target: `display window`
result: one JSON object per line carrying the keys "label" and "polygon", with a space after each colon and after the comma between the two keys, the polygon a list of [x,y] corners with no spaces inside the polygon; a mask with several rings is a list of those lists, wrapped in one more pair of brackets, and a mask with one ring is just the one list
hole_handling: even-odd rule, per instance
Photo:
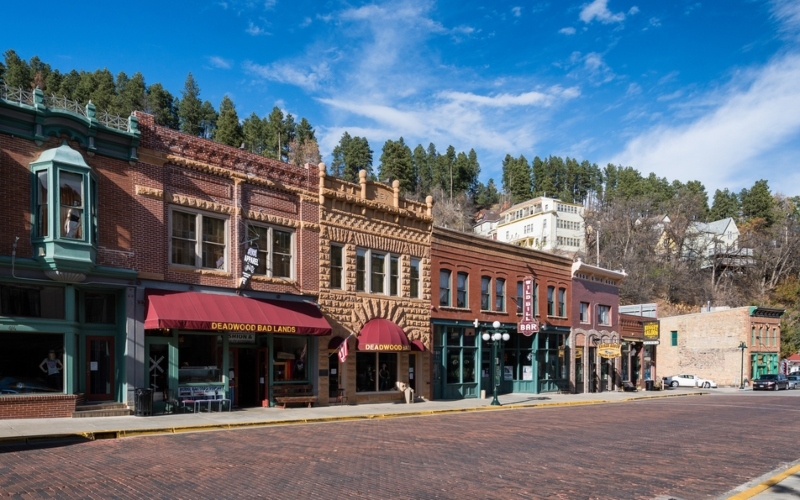
{"label": "display window", "polygon": [[450,327],[445,329],[445,334],[446,338],[445,342],[446,375],[448,384],[472,383],[476,381],[476,363],[477,349],[475,333],[474,329],[470,329]]}
{"label": "display window", "polygon": [[273,342],[273,382],[296,381],[308,381],[308,338],[304,337],[274,337]]}
{"label": "display window", "polygon": [[356,356],[356,365],[357,381],[356,388],[357,392],[382,392],[394,390],[397,381],[398,367],[398,354],[392,353],[358,352]]}
{"label": "display window", "polygon": [[0,336],[0,395],[38,394],[47,393],[63,393],[64,381],[64,334],[50,334],[3,332]]}
{"label": "display window", "polygon": [[217,335],[199,335],[183,334],[178,337],[179,384],[222,383],[222,357],[221,350],[217,348]]}

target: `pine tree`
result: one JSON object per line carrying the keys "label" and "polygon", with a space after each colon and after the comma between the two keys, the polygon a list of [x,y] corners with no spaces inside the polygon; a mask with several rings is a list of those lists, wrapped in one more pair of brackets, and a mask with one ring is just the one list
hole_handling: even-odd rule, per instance
{"label": "pine tree", "polygon": [[170,92],[163,88],[160,83],[155,83],[148,87],[145,105],[145,111],[154,116],[155,124],[177,130],[180,123],[178,113],[178,106],[176,106],[175,99]]}
{"label": "pine tree", "polygon": [[739,200],[736,194],[731,192],[726,188],[723,190],[716,189],[711,208],[708,215],[708,221],[714,221],[730,217],[738,219],[740,215],[740,205]]}
{"label": "pine tree", "polygon": [[37,56],[33,56],[28,63],[30,69],[31,85],[34,88],[38,88],[45,92],[49,90],[46,87],[46,80],[52,71],[50,65],[45,63]]}
{"label": "pine tree", "polygon": [[518,158],[514,158],[509,155],[507,155],[503,162],[504,179],[508,179],[503,187],[505,192],[511,196],[512,203],[516,204],[527,200],[532,197],[531,181],[531,168],[526,158],[522,155]]}
{"label": "pine tree", "polygon": [[248,118],[244,120],[242,127],[243,131],[243,136],[246,149],[252,153],[262,155],[265,143],[264,136],[264,122],[253,112]]}
{"label": "pine tree", "polygon": [[287,131],[285,129],[284,116],[282,111],[276,105],[266,119],[265,128],[265,141],[264,156],[283,161],[288,137]]}
{"label": "pine tree", "polygon": [[65,74],[58,89],[55,93],[68,99],[75,101],[77,101],[76,94],[78,86],[81,80],[81,74],[73,69],[67,74]]}
{"label": "pine tree", "polygon": [[202,103],[199,97],[200,93],[200,89],[191,72],[187,76],[182,92],[182,96],[179,103],[178,114],[180,122],[180,130],[190,135],[199,136],[202,132],[201,121],[202,123]]}
{"label": "pine tree", "polygon": [[20,88],[27,90],[31,90],[32,79],[29,65],[17,55],[13,49],[9,49],[4,54],[5,69],[3,79],[5,84],[10,88],[16,89]]}
{"label": "pine tree", "polygon": [[219,117],[218,113],[210,102],[207,100],[203,102],[201,109],[201,123],[200,121],[201,137],[211,139],[214,135]]}
{"label": "pine tree", "polygon": [[746,220],[750,220],[758,218],[764,220],[766,227],[770,227],[775,221],[775,202],[768,186],[768,181],[762,179],[755,182],[754,186],[749,190],[743,189],[740,196],[742,215]]}
{"label": "pine tree", "polygon": [[486,186],[479,182],[476,190],[476,194],[474,198],[476,207],[478,209],[488,209],[499,202],[500,195],[492,178],[490,178]]}
{"label": "pine tree", "polygon": [[311,125],[306,118],[302,118],[296,129],[296,138],[298,143],[302,145],[308,140],[312,140],[316,142],[315,132]]}
{"label": "pine tree", "polygon": [[395,180],[399,180],[401,191],[405,193],[414,192],[416,188],[416,177],[413,166],[411,150],[405,143],[402,137],[397,141],[387,140],[383,147],[378,174],[378,179],[382,182],[390,184]]}
{"label": "pine tree", "polygon": [[352,182],[359,182],[359,173],[362,169],[366,171],[368,180],[374,180],[375,176],[373,172],[373,150],[371,150],[367,138],[356,136],[351,141],[346,151],[346,162],[343,174],[343,178]]}
{"label": "pine tree", "polygon": [[231,146],[239,147],[243,139],[242,129],[235,108],[233,101],[227,95],[222,98],[219,110],[219,117],[213,135],[213,139],[217,142]]}
{"label": "pine tree", "polygon": [[53,94],[59,95],[60,89],[65,75],[61,74],[59,70],[56,69],[49,73],[45,79],[45,84],[43,89],[48,95]]}
{"label": "pine tree", "polygon": [[144,110],[145,100],[146,87],[143,75],[139,72],[135,73],[130,79],[124,72],[120,72],[117,76],[116,82],[117,94],[117,98],[115,108],[115,113],[126,117],[136,110]]}
{"label": "pine tree", "polygon": [[346,130],[342,136],[337,146],[332,150],[331,175],[335,177],[342,178],[351,182],[355,182],[355,181],[344,177],[343,173],[344,173],[346,162],[346,152],[352,140],[352,138]]}
{"label": "pine tree", "polygon": [[417,194],[428,194],[431,192],[432,182],[432,172],[425,148],[421,144],[416,146],[412,154],[412,161],[417,177]]}

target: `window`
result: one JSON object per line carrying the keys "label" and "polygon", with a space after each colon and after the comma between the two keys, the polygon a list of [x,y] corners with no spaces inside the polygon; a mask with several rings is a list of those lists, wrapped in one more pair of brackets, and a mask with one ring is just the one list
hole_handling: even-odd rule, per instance
{"label": "window", "polygon": [[457,286],[456,303],[456,307],[460,308],[464,308],[468,307],[467,289],[468,283],[468,277],[467,273],[459,272],[457,275]]}
{"label": "window", "polygon": [[356,291],[362,292],[366,292],[366,255],[367,251],[360,248],[356,250]]}
{"label": "window", "polygon": [[566,308],[566,288],[558,288],[558,317],[567,317]]}
{"label": "window", "polygon": [[356,356],[356,392],[381,392],[394,390],[397,379],[398,368],[397,353],[358,352]]}
{"label": "window", "polygon": [[409,278],[410,282],[410,298],[421,298],[420,287],[420,259],[411,258],[410,261],[410,274]]}
{"label": "window", "polygon": [[547,286],[547,315],[552,317],[555,313],[554,294],[555,296],[555,287],[551,286]]}
{"label": "window", "polygon": [[178,337],[178,357],[179,361],[178,380],[179,384],[196,383],[218,383],[222,382],[221,374],[222,370],[222,360],[217,343],[217,335],[183,334]]}
{"label": "window", "polygon": [[172,210],[171,264],[183,265],[211,269],[227,269],[226,256],[226,219],[196,212]]}
{"label": "window", "polygon": [[305,337],[276,337],[273,340],[273,380],[278,381],[307,381],[309,377],[308,363],[309,359],[308,352],[308,339]]}
{"label": "window", "polygon": [[505,279],[497,278],[495,281],[495,311],[505,311]]}
{"label": "window", "polygon": [[331,283],[330,285],[331,289],[344,289],[344,278],[343,280],[344,264],[343,255],[344,251],[343,247],[339,245],[331,245]]}
{"label": "window", "polygon": [[440,270],[439,300],[440,306],[451,306],[451,282],[450,284],[451,276],[451,270]]}
{"label": "window", "polygon": [[542,334],[538,334],[538,347],[537,356],[538,374],[539,380],[561,380],[568,379],[568,365],[569,355],[566,344],[566,335],[562,334]]}
{"label": "window", "polygon": [[258,254],[259,264],[254,274],[289,279],[293,279],[293,246],[292,242],[293,232],[270,227],[250,225],[250,234],[258,238],[254,242],[258,247]]}
{"label": "window", "polygon": [[676,331],[671,331],[671,346],[677,346],[678,344],[678,332]]}
{"label": "window", "polygon": [[390,264],[389,287],[389,295],[394,296],[399,296],[399,257],[394,255],[390,256]]}
{"label": "window", "polygon": [[371,251],[370,266],[371,273],[370,274],[370,291],[373,293],[378,293],[383,294],[385,290],[385,281],[386,255],[377,252]]}
{"label": "window", "polygon": [[447,360],[446,371],[446,379],[448,384],[472,383],[476,382],[476,376],[475,369],[477,354],[476,338],[474,329],[467,329],[456,327],[441,327],[443,335],[445,336],[445,359]]}
{"label": "window", "polygon": [[356,248],[356,291],[388,295],[397,295],[399,291],[399,257],[394,255],[369,249]]}
{"label": "window", "polygon": [[84,296],[84,317],[86,323],[112,324],[116,323],[116,296],[112,293],[102,293],[86,292]]}
{"label": "window", "polygon": [[517,314],[522,314],[523,310],[523,282],[518,280],[517,285],[517,295],[516,300],[517,310]]}
{"label": "window", "polygon": [[4,332],[0,337],[0,366],[2,366],[2,376],[7,378],[11,383],[4,385],[2,391],[3,395],[14,395],[62,392],[65,371],[64,352],[64,334],[42,334],[13,332]]}
{"label": "window", "polygon": [[12,316],[53,319],[65,319],[65,297],[64,288],[58,287],[31,285],[10,285],[0,284],[0,316]]}
{"label": "window", "polygon": [[481,310],[490,310],[490,303],[491,281],[491,277],[484,276],[481,280]]}
{"label": "window", "polygon": [[538,304],[539,289],[538,282],[537,284],[534,280],[533,293],[533,312],[535,316],[539,316],[539,302]]}
{"label": "window", "polygon": [[585,302],[581,302],[580,305],[580,322],[583,323],[588,323],[589,321],[589,303]]}
{"label": "window", "polygon": [[603,325],[611,325],[610,311],[610,307],[603,305],[597,305],[597,320],[598,324]]}
{"label": "window", "polygon": [[37,231],[36,233],[37,237],[45,237],[49,236],[49,226],[48,222],[49,218],[49,212],[48,208],[49,204],[48,195],[48,171],[44,170],[37,173],[37,200],[36,213]]}

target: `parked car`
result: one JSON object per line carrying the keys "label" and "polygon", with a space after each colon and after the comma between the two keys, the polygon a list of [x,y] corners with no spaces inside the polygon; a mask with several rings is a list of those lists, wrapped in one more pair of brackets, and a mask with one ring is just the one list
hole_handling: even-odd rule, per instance
{"label": "parked car", "polygon": [[13,377],[7,376],[0,379],[0,394],[38,393],[43,392],[61,392],[48,386],[44,380],[38,378],[26,377]]}
{"label": "parked car", "polygon": [[704,379],[692,374],[682,374],[669,377],[664,377],[663,382],[665,387],[693,387],[712,388],[716,388],[718,384],[714,381],[709,379]]}
{"label": "parked car", "polygon": [[764,374],[753,381],[753,390],[772,390],[776,391],[782,389],[789,389],[789,382],[785,374]]}
{"label": "parked car", "polygon": [[789,389],[797,389],[800,384],[800,374],[795,373],[787,376],[787,378],[789,382]]}

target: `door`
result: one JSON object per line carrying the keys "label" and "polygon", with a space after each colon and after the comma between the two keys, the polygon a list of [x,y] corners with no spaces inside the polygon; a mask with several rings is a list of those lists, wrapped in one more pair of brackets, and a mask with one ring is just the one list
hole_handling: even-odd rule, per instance
{"label": "door", "polygon": [[338,355],[338,350],[329,351],[329,369],[328,373],[329,383],[329,396],[330,400],[335,401],[338,396],[338,392],[340,385],[339,383],[341,375],[339,371],[340,365],[340,361]]}
{"label": "door", "polygon": [[86,370],[86,400],[91,401],[115,401],[114,354],[114,336],[92,336],[86,338],[86,357],[87,361]]}
{"label": "door", "polygon": [[153,390],[153,413],[161,413],[165,411],[164,404],[167,399],[167,391],[172,391],[173,397],[176,392],[177,386],[177,350],[171,338],[146,338],[145,346],[146,360],[146,379],[145,386]]}

